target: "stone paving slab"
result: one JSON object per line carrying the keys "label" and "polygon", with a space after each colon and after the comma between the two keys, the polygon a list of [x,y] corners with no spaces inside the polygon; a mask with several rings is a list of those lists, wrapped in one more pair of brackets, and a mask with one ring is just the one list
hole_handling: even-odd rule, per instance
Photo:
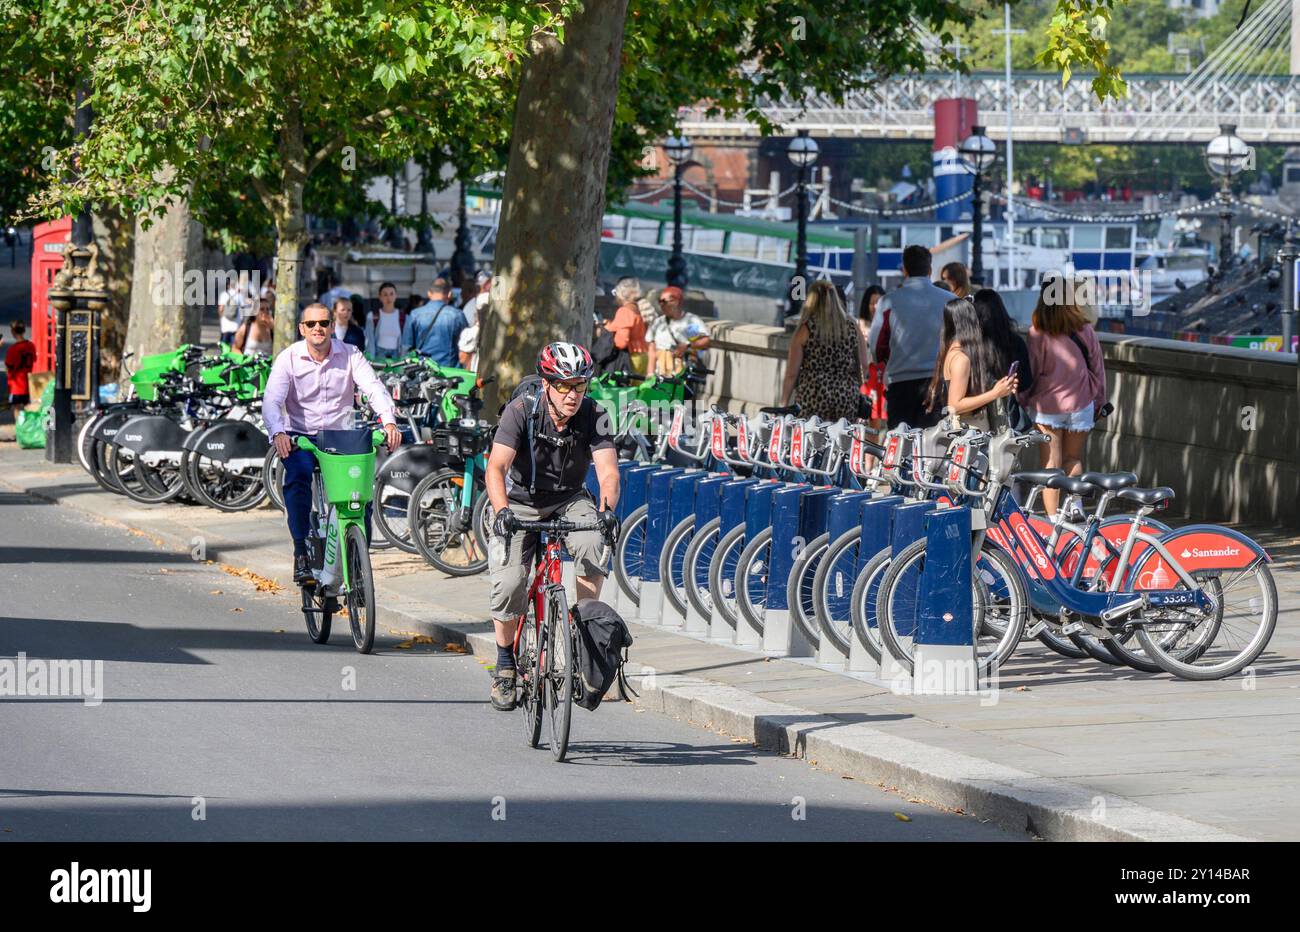
{"label": "stone paving slab", "polygon": [[[1269,547],[1283,557],[1275,567],[1282,607],[1277,631],[1253,678],[1198,684],[1060,657],[1033,643],[1022,646],[1003,670],[996,705],[982,706],[975,697],[910,697],[807,663],[780,659],[634,624],[633,668],[654,668],[653,679],[641,678],[641,704],[714,729],[818,760],[819,765],[899,788],[937,805],[959,808],[1050,839],[1249,839],[1294,840],[1300,837],[1300,578],[1295,563],[1300,550],[1276,532]],[[235,516],[186,505],[143,506],[103,492],[76,467],[46,465],[40,451],[23,451],[5,443],[0,446],[0,485],[76,508],[134,529],[172,550],[189,550],[201,536],[208,558],[288,582],[290,560],[281,517],[268,507]],[[392,630],[427,631],[483,649],[490,647],[484,577],[448,579],[413,556],[388,551],[374,554],[382,622]]]}

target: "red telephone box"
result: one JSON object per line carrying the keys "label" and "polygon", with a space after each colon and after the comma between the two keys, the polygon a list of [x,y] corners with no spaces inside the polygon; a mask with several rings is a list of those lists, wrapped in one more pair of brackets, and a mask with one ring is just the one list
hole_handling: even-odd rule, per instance
{"label": "red telephone box", "polygon": [[49,306],[47,294],[55,276],[63,264],[63,254],[70,240],[72,218],[67,217],[41,224],[32,228],[33,240],[31,292],[31,328],[30,339],[35,343],[37,355],[34,372],[51,372],[55,370],[56,312]]}

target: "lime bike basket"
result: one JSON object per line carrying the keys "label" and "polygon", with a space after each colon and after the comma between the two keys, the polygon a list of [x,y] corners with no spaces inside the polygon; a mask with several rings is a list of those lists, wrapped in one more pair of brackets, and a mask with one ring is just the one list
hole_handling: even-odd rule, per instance
{"label": "lime bike basket", "polygon": [[345,514],[355,513],[360,514],[373,497],[376,445],[384,441],[383,431],[357,430],[323,430],[318,433],[316,444],[305,437],[298,438],[298,446],[314,453],[319,464],[326,500]]}

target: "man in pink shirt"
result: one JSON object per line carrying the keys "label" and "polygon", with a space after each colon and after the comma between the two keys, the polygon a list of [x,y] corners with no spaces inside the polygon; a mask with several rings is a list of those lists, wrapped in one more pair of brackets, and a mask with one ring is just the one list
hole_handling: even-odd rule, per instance
{"label": "man in pink shirt", "polygon": [[390,453],[401,443],[392,401],[367,360],[357,348],[333,338],[332,314],[323,304],[315,303],[304,308],[299,323],[300,341],[288,346],[274,361],[263,399],[263,413],[267,432],[284,464],[284,496],[287,521],[294,544],[294,580],[297,584],[312,578],[307,540],[311,531],[311,484],[316,462],[314,454],[296,448],[296,436],[305,435],[314,439],[321,430],[348,430],[351,426],[355,394],[359,390],[382,421]]}

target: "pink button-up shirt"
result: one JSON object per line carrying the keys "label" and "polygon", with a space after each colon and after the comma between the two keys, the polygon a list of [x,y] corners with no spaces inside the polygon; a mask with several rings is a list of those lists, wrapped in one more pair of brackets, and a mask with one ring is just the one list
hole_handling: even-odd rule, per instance
{"label": "pink button-up shirt", "polygon": [[281,352],[274,361],[263,398],[263,415],[268,435],[272,437],[281,432],[314,434],[323,429],[347,429],[350,425],[355,393],[358,389],[385,424],[395,424],[394,407],[390,397],[368,361],[356,347],[331,338],[329,355],[320,363],[311,356],[305,340],[296,342]]}

